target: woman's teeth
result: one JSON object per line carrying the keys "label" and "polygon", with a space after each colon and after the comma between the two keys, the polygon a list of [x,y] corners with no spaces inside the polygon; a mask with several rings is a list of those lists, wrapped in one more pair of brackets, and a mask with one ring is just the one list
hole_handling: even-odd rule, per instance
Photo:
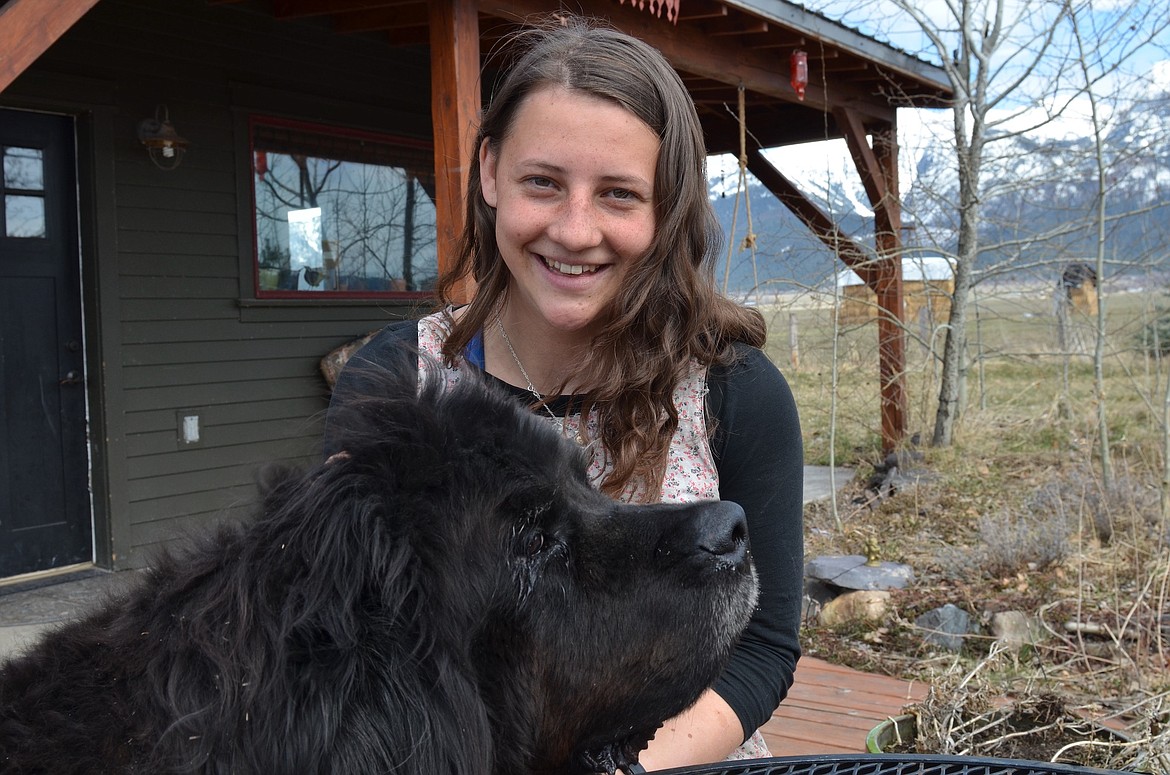
{"label": "woman's teeth", "polygon": [[563,274],[577,275],[596,272],[598,267],[594,266],[567,264],[548,259],[545,260],[546,265],[552,269]]}

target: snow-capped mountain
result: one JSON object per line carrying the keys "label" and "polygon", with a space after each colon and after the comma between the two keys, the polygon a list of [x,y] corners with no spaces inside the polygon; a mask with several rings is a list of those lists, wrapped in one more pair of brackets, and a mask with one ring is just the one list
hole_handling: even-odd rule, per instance
{"label": "snow-capped mountain", "polygon": [[[997,129],[998,137],[987,146],[981,184],[980,271],[1046,277],[1054,271],[1052,264],[1096,255],[1097,153],[1085,101],[1071,106],[1058,120],[1042,124],[1024,111]],[[1170,234],[1170,62],[1158,64],[1148,94],[1121,106],[1098,105],[1103,127],[1101,159],[1105,166],[1106,248],[1111,272],[1142,271],[1168,262]],[[733,295],[745,296],[759,284],[762,293],[828,286],[841,266],[795,217],[752,177],[742,189],[735,158],[714,156],[709,162],[710,196],[731,243],[729,271],[725,249],[717,277]],[[958,220],[956,163],[949,111],[903,111],[899,113],[900,154],[905,246],[911,250],[946,254],[954,251]],[[842,140],[765,151],[772,163],[868,250],[873,248],[873,213]],[[746,196],[750,200],[752,229],[757,236],[755,252],[741,247],[747,223]]]}

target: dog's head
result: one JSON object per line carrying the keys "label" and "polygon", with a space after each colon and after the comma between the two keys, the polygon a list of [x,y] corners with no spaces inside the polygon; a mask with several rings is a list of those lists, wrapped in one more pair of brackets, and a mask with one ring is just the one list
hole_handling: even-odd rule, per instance
{"label": "dog's head", "polygon": [[497,772],[608,772],[632,762],[662,722],[685,709],[714,681],[754,607],[756,590],[742,509],[731,503],[631,506],[618,504],[589,485],[585,452],[509,397],[472,378],[445,390],[432,378],[420,390],[415,368],[365,370],[361,395],[347,396],[329,418],[342,454],[325,466],[325,476],[350,482],[349,497],[376,504],[396,541],[410,544],[410,569],[429,648],[443,651],[471,674],[492,727]]}

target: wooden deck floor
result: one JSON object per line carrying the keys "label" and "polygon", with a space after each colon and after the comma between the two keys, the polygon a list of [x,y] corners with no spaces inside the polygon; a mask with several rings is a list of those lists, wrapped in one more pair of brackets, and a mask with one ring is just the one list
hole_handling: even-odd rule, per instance
{"label": "wooden deck floor", "polygon": [[774,757],[829,753],[865,753],[865,737],[873,727],[890,716],[898,715],[905,705],[923,699],[928,686],[837,666],[812,657],[802,657],[798,664],[794,687],[762,731]]}

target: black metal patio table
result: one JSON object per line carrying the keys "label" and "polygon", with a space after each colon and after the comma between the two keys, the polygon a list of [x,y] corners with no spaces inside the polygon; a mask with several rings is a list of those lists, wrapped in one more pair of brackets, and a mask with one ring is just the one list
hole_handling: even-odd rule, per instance
{"label": "black metal patio table", "polygon": [[854,755],[827,754],[795,757],[781,757],[710,764],[660,771],[662,775],[804,775],[1117,775],[1119,771],[1056,763],[980,757],[943,756],[926,754],[876,754]]}

